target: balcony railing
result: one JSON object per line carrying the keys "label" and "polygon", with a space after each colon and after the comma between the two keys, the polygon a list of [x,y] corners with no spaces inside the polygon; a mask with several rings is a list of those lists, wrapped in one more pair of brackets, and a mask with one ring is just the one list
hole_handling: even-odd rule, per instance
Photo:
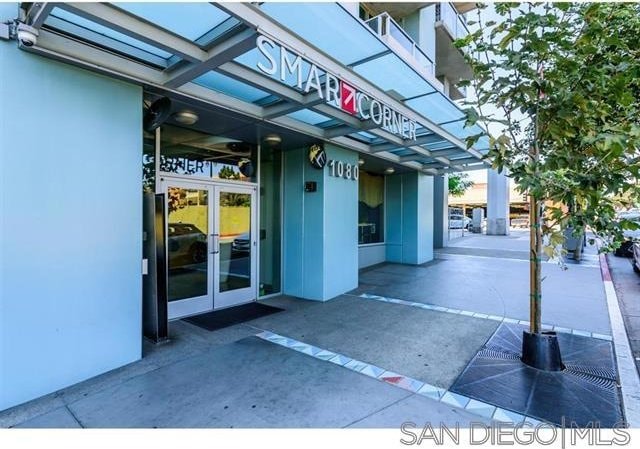
{"label": "balcony railing", "polygon": [[[431,77],[435,77],[435,67],[434,63],[420,48],[417,44],[395,21],[389,14],[385,12],[366,21],[367,24],[381,37],[392,41],[398,45],[404,52],[414,60],[408,62],[427,72]],[[404,59],[407,60],[406,56]]]}
{"label": "balcony railing", "polygon": [[436,3],[436,22],[440,21],[448,28],[454,39],[459,39],[468,35],[469,33],[466,23],[463,16],[459,15],[450,3]]}

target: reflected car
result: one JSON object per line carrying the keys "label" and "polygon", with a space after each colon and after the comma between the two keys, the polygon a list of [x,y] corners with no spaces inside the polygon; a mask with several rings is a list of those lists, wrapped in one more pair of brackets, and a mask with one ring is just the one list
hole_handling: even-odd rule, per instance
{"label": "reflected car", "polygon": [[471,227],[472,221],[471,219],[461,214],[449,214],[449,229],[468,229]]}
{"label": "reflected car", "polygon": [[250,233],[245,233],[240,235],[233,239],[232,244],[232,253],[236,255],[245,255],[250,253],[251,247]]}
{"label": "reflected car", "polygon": [[168,247],[170,267],[173,268],[191,264],[204,262],[207,258],[207,235],[194,225],[187,223],[168,223]]}

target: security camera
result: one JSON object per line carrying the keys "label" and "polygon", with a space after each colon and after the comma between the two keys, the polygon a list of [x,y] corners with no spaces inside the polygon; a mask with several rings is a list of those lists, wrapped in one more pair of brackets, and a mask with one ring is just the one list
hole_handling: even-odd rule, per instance
{"label": "security camera", "polygon": [[38,30],[31,26],[27,25],[23,23],[19,23],[17,29],[17,37],[20,44],[26,47],[30,47],[34,46],[37,42]]}

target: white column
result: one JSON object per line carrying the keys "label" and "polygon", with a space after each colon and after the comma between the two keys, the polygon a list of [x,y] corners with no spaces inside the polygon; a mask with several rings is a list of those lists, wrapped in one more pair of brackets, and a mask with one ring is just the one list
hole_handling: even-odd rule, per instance
{"label": "white column", "polygon": [[509,235],[509,179],[505,174],[499,173],[492,169],[488,169],[487,192],[487,235]]}

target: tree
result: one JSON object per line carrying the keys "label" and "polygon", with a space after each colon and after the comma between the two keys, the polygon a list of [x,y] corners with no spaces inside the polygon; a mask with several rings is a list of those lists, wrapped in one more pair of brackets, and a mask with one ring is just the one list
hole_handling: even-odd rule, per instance
{"label": "tree", "polygon": [[464,195],[465,192],[474,185],[473,181],[469,180],[469,177],[467,173],[453,173],[448,176],[448,190],[450,195],[457,197]]}
{"label": "tree", "polygon": [[[483,123],[492,133],[488,155],[497,171],[507,169],[521,191],[528,194],[530,201],[530,334],[541,335],[541,258],[544,252],[550,258],[562,259],[565,229],[580,237],[587,227],[601,240],[603,252],[618,247],[623,239],[622,230],[635,228],[634,224],[626,220],[616,221],[614,205],[619,198],[637,198],[640,192],[636,183],[640,169],[640,44],[640,6],[636,4],[574,3],[500,3],[493,6],[498,20],[487,19],[486,5],[477,8],[477,30],[455,44],[467,49],[467,59],[473,68],[474,78],[470,83],[477,94],[467,112],[467,124]],[[481,136],[471,136],[466,140],[471,146]]]}

